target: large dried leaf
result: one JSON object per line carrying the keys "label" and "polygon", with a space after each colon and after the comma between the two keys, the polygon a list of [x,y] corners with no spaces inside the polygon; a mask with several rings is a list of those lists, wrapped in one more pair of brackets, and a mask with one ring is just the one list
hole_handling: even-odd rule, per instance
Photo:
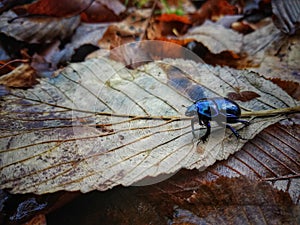
{"label": "large dried leaf", "polygon": [[19,16],[12,11],[8,11],[3,13],[0,17],[0,33],[3,33],[18,40],[23,41],[30,43],[49,43],[57,39],[61,40],[66,38],[70,36],[78,26],[80,21],[80,17],[76,16],[68,18],[59,18],[43,16],[25,17]]}
{"label": "large dried leaf", "polygon": [[265,221],[261,224],[298,224],[300,207],[293,204],[288,194],[282,191],[276,190],[272,186],[265,182],[249,180],[245,177],[233,178],[221,177],[213,181],[206,181],[199,179],[199,174],[196,170],[190,171],[181,171],[172,178],[158,184],[144,187],[117,188],[104,192],[93,192],[83,195],[72,203],[57,211],[47,216],[48,225],[65,223],[75,225],[79,224],[98,225],[100,220],[102,225],[117,224],[127,225],[132,224],[155,224],[159,225],[172,224],[181,225],[210,224],[240,224],[247,225],[260,224],[259,221]]}
{"label": "large dried leaf", "polygon": [[243,36],[236,32],[226,28],[221,25],[207,21],[203,25],[193,28],[185,35],[184,34],[183,39],[192,39],[196,41],[201,43],[209,49],[211,53],[218,54],[227,51],[231,51],[235,53],[235,54],[239,54],[241,50],[243,41]]}
{"label": "large dried leaf", "polygon": [[300,74],[299,72],[300,70],[299,62],[300,58],[300,35],[287,36],[282,33],[272,24],[269,25],[250,34],[246,35],[243,41],[243,52],[249,56],[245,59],[255,65],[253,70],[265,76],[273,78],[279,78],[287,80],[299,80]]}
{"label": "large dried leaf", "polygon": [[[220,95],[225,96],[236,89],[256,92],[260,97],[250,101],[241,103],[242,108],[249,110],[260,110],[295,106],[297,102],[274,84],[255,73],[210,67],[190,61],[170,60],[148,64],[134,71],[128,70],[118,63],[102,59],[94,59],[78,64],[71,64],[58,76],[49,80],[44,79],[32,90],[15,90],[1,102],[1,150],[0,154],[1,176],[1,188],[11,188],[13,192],[23,193],[27,192],[44,193],[62,190],[78,190],[85,192],[96,189],[105,190],[120,184],[130,185],[147,177],[155,177],[162,174],[171,174],[182,168],[194,168],[203,169],[212,164],[217,160],[224,159],[244,145],[245,141],[236,139],[233,135],[214,125],[212,134],[207,144],[198,143],[191,133],[190,121],[184,117],[185,107],[191,104],[193,99]],[[247,138],[251,138],[268,125],[282,119],[282,117],[254,119],[250,126],[241,130],[241,135]],[[157,180],[140,181],[140,185]],[[173,69],[180,66],[181,70]],[[237,130],[243,126],[237,125]]]}

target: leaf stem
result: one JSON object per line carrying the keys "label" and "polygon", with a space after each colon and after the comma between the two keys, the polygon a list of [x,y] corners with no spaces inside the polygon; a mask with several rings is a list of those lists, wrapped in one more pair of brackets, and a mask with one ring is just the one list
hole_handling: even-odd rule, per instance
{"label": "leaf stem", "polygon": [[294,106],[296,107],[283,108],[268,110],[255,111],[247,112],[242,112],[241,117],[263,117],[272,116],[280,114],[286,114],[295,113],[299,113],[300,111],[300,106]]}

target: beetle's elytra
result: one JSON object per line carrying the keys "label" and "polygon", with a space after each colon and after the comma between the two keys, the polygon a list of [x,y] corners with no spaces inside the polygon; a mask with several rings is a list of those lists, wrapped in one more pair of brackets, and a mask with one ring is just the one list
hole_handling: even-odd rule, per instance
{"label": "beetle's elytra", "polygon": [[186,116],[194,116],[191,122],[193,135],[195,136],[194,122],[198,121],[200,125],[204,125],[207,129],[205,134],[200,138],[204,143],[209,136],[211,131],[211,126],[209,121],[213,120],[220,124],[223,120],[226,124],[226,128],[229,128],[237,138],[241,138],[242,139],[238,132],[232,127],[228,123],[236,123],[240,122],[246,125],[249,125],[249,122],[244,120],[240,120],[241,110],[238,104],[231,100],[227,98],[219,97],[213,98],[207,98],[201,99],[197,101],[192,105],[188,107],[185,113]]}

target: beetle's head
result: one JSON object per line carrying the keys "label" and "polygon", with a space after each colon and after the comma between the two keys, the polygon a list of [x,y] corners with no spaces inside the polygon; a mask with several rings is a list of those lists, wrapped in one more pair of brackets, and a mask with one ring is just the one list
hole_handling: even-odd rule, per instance
{"label": "beetle's head", "polygon": [[194,105],[189,106],[186,111],[185,114],[185,116],[193,116],[197,115],[197,111],[198,109],[196,105],[197,104],[192,104]]}

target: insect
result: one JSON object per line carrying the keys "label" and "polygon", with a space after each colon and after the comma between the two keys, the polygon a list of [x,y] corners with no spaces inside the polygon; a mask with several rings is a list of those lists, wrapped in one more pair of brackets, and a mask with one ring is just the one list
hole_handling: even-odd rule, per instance
{"label": "insect", "polygon": [[220,125],[222,126],[224,121],[227,128],[231,130],[234,135],[238,138],[243,139],[235,129],[228,124],[230,124],[239,122],[245,124],[247,127],[250,123],[247,121],[240,119],[241,114],[241,110],[238,104],[231,100],[227,98],[219,97],[215,97],[213,98],[207,98],[201,99],[197,101],[192,105],[188,107],[185,113],[186,116],[194,116],[191,122],[192,132],[195,138],[194,123],[198,121],[200,125],[204,125],[207,129],[205,134],[200,138],[203,143],[205,143],[211,132],[211,128],[210,121],[214,120]]}

